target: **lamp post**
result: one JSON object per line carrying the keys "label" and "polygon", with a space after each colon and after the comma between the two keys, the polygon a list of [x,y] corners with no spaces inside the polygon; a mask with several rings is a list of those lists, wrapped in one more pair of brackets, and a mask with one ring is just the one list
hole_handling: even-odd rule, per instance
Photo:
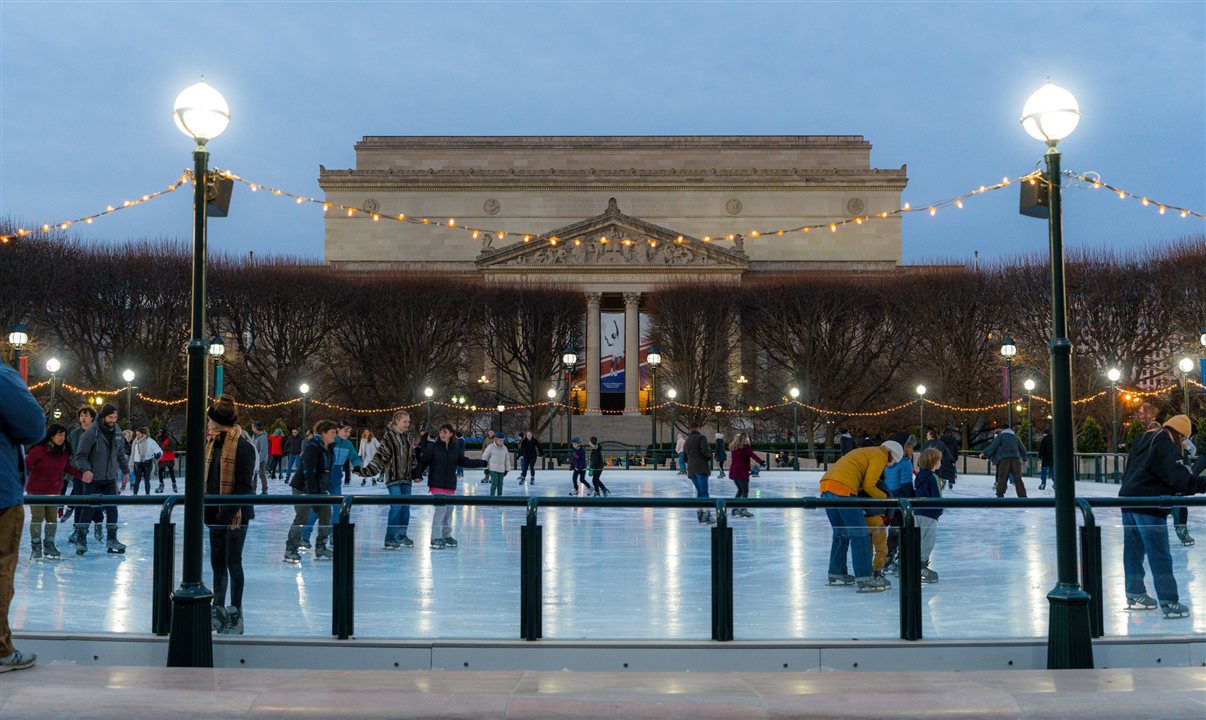
{"label": "lamp post", "polygon": [[547,396],[549,400],[550,412],[550,416],[548,425],[549,429],[549,447],[545,454],[546,464],[546,469],[552,469],[553,465],[552,459],[553,431],[553,420],[555,416],[555,411],[553,411],[553,404],[558,392],[554,388],[550,387],[547,392]]}
{"label": "lamp post", "polygon": [[215,388],[214,395],[219,396],[223,394],[224,384],[223,369],[223,359],[225,347],[220,335],[215,334],[210,341],[208,351],[209,356],[215,360]]}
{"label": "lamp post", "polygon": [[1017,348],[1012,338],[1006,337],[1000,349],[1001,355],[1006,359],[1007,367],[1007,388],[1006,397],[1008,408],[1008,426],[1013,427],[1012,374],[1012,367],[1013,359],[1017,352]]}
{"label": "lamp post", "polygon": [[221,134],[229,123],[229,107],[221,94],[202,80],[181,92],[174,102],[173,118],[178,128],[194,142],[193,205],[194,224],[191,301],[191,336],[188,348],[186,428],[187,433],[183,559],[182,583],[172,596],[172,619],[167,661],[167,666],[208,667],[213,666],[210,609],[212,594],[202,581],[203,537],[204,451],[206,423],[207,374],[205,360],[206,344],[202,334],[205,325],[207,232],[206,207],[209,182],[207,142]]}
{"label": "lamp post", "polygon": [[1185,415],[1190,416],[1189,395],[1189,387],[1188,374],[1192,371],[1194,363],[1190,358],[1184,357],[1179,361],[1178,366],[1181,372],[1181,383],[1183,391],[1183,411]]}
{"label": "lamp post", "polygon": [[16,323],[8,336],[8,341],[14,347],[13,366],[21,375],[24,381],[28,384],[28,375],[27,358],[23,357],[21,351],[24,346],[28,343],[29,337],[26,331],[26,327],[21,323]]}
{"label": "lamp post", "polygon": [[713,409],[716,416],[716,432],[719,434],[721,431],[721,413],[723,409],[720,404],[716,404]]}
{"label": "lamp post", "polygon": [[308,383],[302,382],[299,387],[299,390],[302,396],[301,400],[302,410],[301,433],[304,438],[306,427],[306,421],[308,398],[311,388]]}
{"label": "lamp post", "polygon": [[673,387],[667,390],[666,394],[670,402],[672,415],[671,420],[671,428],[673,434],[676,424],[676,406],[675,399],[677,396],[677,392]]}
{"label": "lamp post", "polygon": [[793,470],[798,471],[799,467],[798,440],[798,409],[799,405],[798,400],[800,393],[799,388],[793,387],[789,390],[789,394],[792,400],[793,414],[793,428],[792,432],[793,448],[793,460],[792,464]]}
{"label": "lamp post", "polygon": [[431,428],[432,400],[434,393],[434,389],[429,386],[424,388],[423,393],[426,399],[426,405],[427,407],[425,427],[430,434]]}
{"label": "lamp post", "polygon": [[126,426],[128,429],[132,424],[132,384],[135,379],[135,374],[133,370],[126,368],[122,374],[122,378],[126,385],[127,401]]}
{"label": "lamp post", "polygon": [[506,408],[504,404],[499,403],[496,407],[498,415],[498,427],[497,432],[500,436],[502,434],[503,422],[503,414]]}
{"label": "lamp post", "polygon": [[56,388],[57,373],[61,367],[61,362],[56,358],[52,357],[47,360],[46,365],[47,371],[51,373],[50,384],[50,402],[48,410],[49,414],[53,416],[56,410],[57,398],[57,386]]}
{"label": "lamp post", "polygon": [[[562,362],[566,378],[564,389],[566,410],[566,447],[569,448],[571,444],[572,434],[572,421],[573,409],[570,404],[572,398],[571,394],[572,378],[572,371],[577,362],[577,356],[573,347],[567,346],[562,355]],[[501,416],[500,418],[500,430],[501,428]]]}
{"label": "lamp post", "polygon": [[[651,448],[651,452],[656,454],[657,442],[657,418],[656,395],[656,372],[662,361],[662,357],[656,346],[651,345],[647,353],[647,359],[646,361],[650,368],[651,376],[651,381],[649,399],[652,430]],[[656,455],[654,465],[656,468]]]}
{"label": "lamp post", "polygon": [[1121,377],[1121,373],[1119,369],[1115,368],[1110,368],[1106,374],[1111,383],[1112,432],[1111,454],[1113,455],[1113,478],[1115,482],[1119,482],[1118,473],[1118,436],[1119,428],[1117,412],[1117,407],[1118,389],[1117,384]]}
{"label": "lamp post", "polygon": [[925,433],[924,418],[924,411],[925,403],[924,399],[927,389],[925,385],[919,384],[915,389],[918,396],[919,408],[919,431],[917,437],[921,439],[920,442],[924,442]]}
{"label": "lamp post", "polygon": [[1058,142],[1074,130],[1080,119],[1079,107],[1072,93],[1049,82],[1028,98],[1022,112],[1021,122],[1027,133],[1047,144],[1045,182],[1048,188],[1048,224],[1050,249],[1051,297],[1053,338],[1049,343],[1054,475],[1065,480],[1055,484],[1058,582],[1048,594],[1049,604],[1048,669],[1093,668],[1089,609],[1089,596],[1081,587],[1078,580],[1075,510],[1075,484],[1068,480],[1073,477],[1074,457],[1070,363],[1071,343],[1067,338],[1066,321],[1065,259],[1062,237],[1061,156],[1057,149]]}
{"label": "lamp post", "polygon": [[1032,394],[1037,385],[1033,379],[1027,378],[1024,382],[1024,387],[1027,394],[1027,402],[1026,406],[1027,416],[1028,435],[1027,446],[1027,452],[1033,451],[1033,431],[1031,405],[1032,401]]}

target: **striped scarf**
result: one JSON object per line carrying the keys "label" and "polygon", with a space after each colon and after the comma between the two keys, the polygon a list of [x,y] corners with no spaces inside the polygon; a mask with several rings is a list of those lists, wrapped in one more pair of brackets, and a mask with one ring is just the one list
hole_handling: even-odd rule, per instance
{"label": "striped scarf", "polygon": [[[234,495],[235,485],[236,460],[238,445],[242,432],[238,426],[234,426],[224,432],[225,436],[220,459],[219,478],[219,495]],[[213,435],[206,445],[205,464],[205,478],[209,477],[215,441],[219,435]],[[241,525],[241,509],[232,516],[231,526]]]}

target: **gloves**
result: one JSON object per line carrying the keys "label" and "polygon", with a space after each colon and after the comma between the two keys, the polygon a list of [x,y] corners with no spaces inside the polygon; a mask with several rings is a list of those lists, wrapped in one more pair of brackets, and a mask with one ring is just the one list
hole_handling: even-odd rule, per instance
{"label": "gloves", "polygon": [[1199,454],[1191,469],[1191,473],[1196,477],[1202,475],[1203,471],[1206,471],[1206,452]]}

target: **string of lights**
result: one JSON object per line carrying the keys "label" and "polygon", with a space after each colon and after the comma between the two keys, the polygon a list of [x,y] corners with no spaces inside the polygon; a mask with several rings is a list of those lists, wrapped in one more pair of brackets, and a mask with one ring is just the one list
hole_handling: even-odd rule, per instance
{"label": "string of lights", "polygon": [[1063,175],[1082,182],[1083,186],[1072,185],[1075,187],[1080,187],[1098,190],[1104,188],[1115,194],[1121,200],[1133,199],[1138,200],[1143,207],[1155,207],[1160,215],[1164,215],[1168,211],[1175,211],[1182,219],[1192,216],[1202,219],[1206,219],[1206,214],[1186,208],[1167,203],[1152,200],[1148,197],[1121,188],[1101,180],[1097,173],[1080,173],[1073,171],[1064,171]]}
{"label": "string of lights", "polygon": [[177,190],[189,180],[192,174],[186,172],[181,178],[171,184],[164,190],[145,194],[134,200],[126,200],[117,205],[108,205],[105,210],[69,220],[63,220],[52,223],[46,223],[34,229],[19,228],[13,233],[0,235],[0,243],[7,244],[12,240],[30,235],[39,231],[45,233],[54,230],[65,230],[77,223],[91,224],[94,220],[150,201]]}

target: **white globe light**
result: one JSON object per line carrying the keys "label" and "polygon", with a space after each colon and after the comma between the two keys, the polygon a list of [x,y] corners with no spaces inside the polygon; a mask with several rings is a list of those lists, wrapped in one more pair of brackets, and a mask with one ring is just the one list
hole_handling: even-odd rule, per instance
{"label": "white globe light", "polygon": [[132,383],[135,378],[135,373],[131,369],[127,369],[123,371],[122,376],[123,380],[127,383]]}
{"label": "white globe light", "polygon": [[222,94],[202,80],[187,88],[178,95],[173,106],[173,118],[178,128],[200,146],[204,146],[207,142],[221,134],[226,128],[230,119],[229,107]]}
{"label": "white globe light", "polygon": [[426,387],[423,392],[425,397],[430,398],[434,396],[434,390],[430,387]]}
{"label": "white globe light", "polygon": [[501,404],[497,405],[496,410],[500,413],[504,412],[506,408],[505,409],[505,405]]}
{"label": "white globe light", "polygon": [[673,400],[677,397],[677,391],[673,388],[669,388],[666,393],[667,397]]}
{"label": "white globe light", "polygon": [[1108,379],[1113,383],[1118,382],[1121,377],[1121,372],[1116,368],[1110,368],[1107,374]]}
{"label": "white globe light", "polygon": [[1027,379],[1024,383],[1024,387],[1027,392],[1032,392],[1036,387],[1036,382],[1032,379]]}
{"label": "white globe light", "polygon": [[46,369],[51,373],[57,373],[61,367],[60,361],[56,358],[52,358],[48,359],[46,363]]}
{"label": "white globe light", "polygon": [[1053,146],[1060,140],[1070,135],[1079,123],[1080,115],[1079,106],[1075,98],[1068,90],[1048,82],[1029,97],[1024,106],[1021,119],[1024,128],[1028,134]]}
{"label": "white globe light", "polygon": [[306,383],[302,383],[299,387],[299,391],[304,395],[308,394],[311,390],[310,386]]}
{"label": "white globe light", "polygon": [[1179,367],[1182,373],[1188,373],[1192,371],[1194,363],[1190,358],[1186,357],[1181,359],[1179,363]]}
{"label": "white globe light", "polygon": [[557,393],[557,391],[553,388],[549,388],[547,391],[547,395],[550,399],[550,400],[556,397]]}
{"label": "white globe light", "polygon": [[801,393],[798,388],[793,387],[789,390],[789,394],[793,399],[797,399]]}
{"label": "white globe light", "polygon": [[916,392],[919,396],[923,396],[926,394],[927,390],[926,386],[922,385],[918,385],[916,388]]}

